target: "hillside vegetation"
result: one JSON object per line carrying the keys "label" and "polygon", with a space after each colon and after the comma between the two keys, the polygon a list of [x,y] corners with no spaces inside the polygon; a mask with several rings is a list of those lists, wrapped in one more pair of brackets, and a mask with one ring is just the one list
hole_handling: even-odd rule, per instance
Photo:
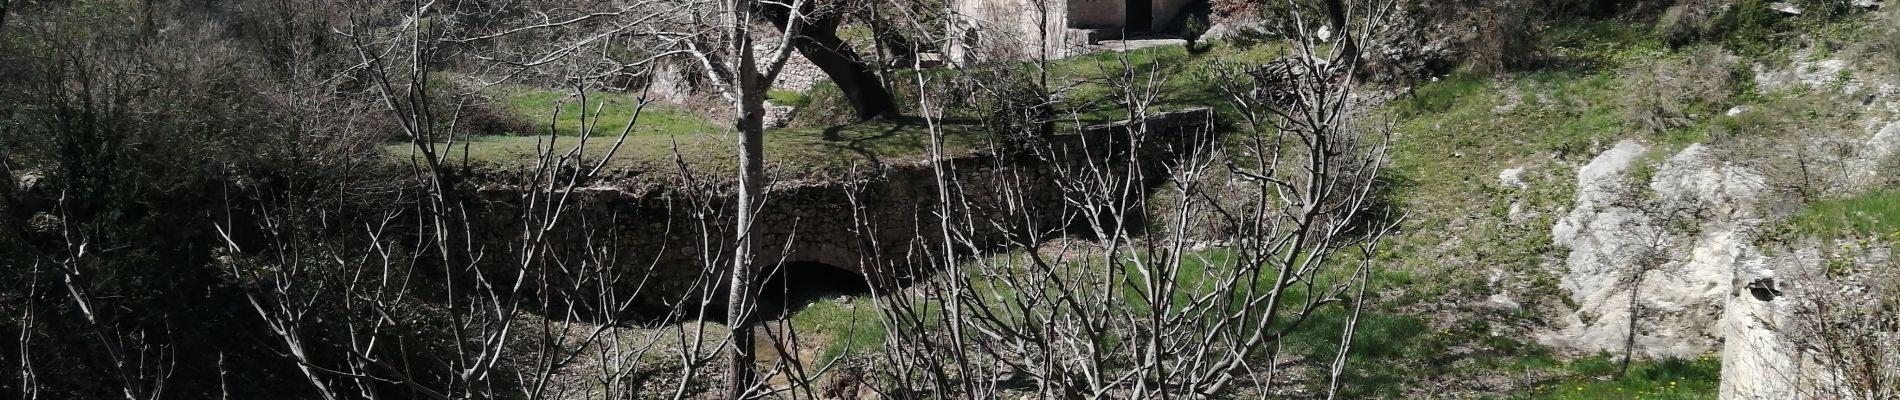
{"label": "hillside vegetation", "polygon": [[[792,13],[778,2],[373,1],[340,3],[83,0],[0,2],[0,315],[0,398],[870,399],[1077,398],[1886,399],[1900,388],[1900,83],[1900,5],[1837,0],[1397,1],[1388,15],[1337,14],[1342,0],[1281,3],[1217,0],[1181,17],[1189,43],[1038,59],[1020,49],[956,48],[978,58],[953,60],[950,45],[1003,31],[939,32],[962,21],[944,1],[818,2]],[[822,65],[809,89],[746,83],[743,44],[766,50],[788,31],[787,59]],[[864,116],[866,85],[853,71],[874,77],[895,112]],[[1215,121],[1150,126],[1148,117],[1211,108]],[[759,134],[763,171],[750,171],[739,155],[746,133]],[[1764,378],[1789,373],[1833,383],[1804,386]],[[768,105],[763,131],[735,116]],[[926,54],[944,65],[907,68]]]}

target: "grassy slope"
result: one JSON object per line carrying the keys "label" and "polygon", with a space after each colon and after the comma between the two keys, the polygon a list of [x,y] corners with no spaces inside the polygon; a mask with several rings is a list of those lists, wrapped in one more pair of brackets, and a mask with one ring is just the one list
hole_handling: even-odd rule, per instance
{"label": "grassy slope", "polygon": [[[928,133],[919,120],[863,122],[828,128],[769,130],[765,136],[768,171],[781,180],[833,176],[870,165],[919,158],[928,149]],[[696,173],[717,177],[729,176],[736,171],[736,137],[723,131],[691,131],[687,132],[651,132],[630,134],[608,163],[608,169],[618,175],[657,174],[668,176],[677,171],[675,155]],[[535,155],[553,141],[553,148],[566,152],[581,142],[578,136],[480,136],[450,153],[452,157],[462,157],[464,149],[471,163],[481,167],[510,170],[530,167],[535,161]],[[978,144],[976,137],[961,126],[944,126],[948,149],[966,151]],[[617,129],[612,136],[589,137],[583,153],[591,163],[612,147],[618,134]],[[390,151],[400,154],[406,151],[407,145],[393,145]]]}
{"label": "grassy slope", "polygon": [[[1411,217],[1408,229],[1393,240],[1388,269],[1376,278],[1384,306],[1362,321],[1348,386],[1354,396],[1379,397],[1472,390],[1504,398],[1712,398],[1719,363],[1710,358],[1635,363],[1629,376],[1619,377],[1609,355],[1565,361],[1536,345],[1496,334],[1504,325],[1536,323],[1539,302],[1566,299],[1542,264],[1557,250],[1548,238],[1555,211],[1569,206],[1575,167],[1617,140],[1632,138],[1674,147],[1706,139],[1720,107],[1748,101],[1739,93],[1724,101],[1689,105],[1701,118],[1671,129],[1639,129],[1628,114],[1628,95],[1646,83],[1622,73],[1625,66],[1638,60],[1682,60],[1688,50],[1669,50],[1637,28],[1615,22],[1561,29],[1549,39],[1552,48],[1576,66],[1517,73],[1498,79],[1456,73],[1417,88],[1413,94],[1385,108],[1397,126],[1392,175],[1398,186],[1395,200]],[[1495,293],[1487,281],[1488,269],[1527,279],[1513,295],[1526,309],[1514,314],[1445,319],[1445,315],[1473,316],[1472,303]],[[1161,103],[1204,104],[1219,95],[1204,83],[1207,63],[1185,62],[1165,75],[1190,79],[1165,83],[1169,91],[1181,91]],[[1289,342],[1289,349],[1325,357],[1335,339],[1324,333],[1341,322],[1340,315],[1328,314],[1316,321],[1313,329]],[[795,316],[811,326],[839,325],[841,320],[875,318],[864,304],[855,304],[859,313],[839,313],[840,304],[813,307],[826,312]],[[1088,119],[1111,119],[1114,106],[1089,103],[1107,96],[1088,94],[1105,86],[1077,88],[1070,104]],[[1133,54],[1127,59],[1172,62],[1220,59],[1219,51],[1196,56],[1176,48]],[[1524,167],[1529,189],[1508,189],[1497,182],[1499,170]],[[1117,55],[1100,55],[1069,71],[1119,64]],[[1514,202],[1525,210],[1546,211],[1513,223],[1506,215]],[[1489,389],[1436,383],[1465,378],[1488,381]],[[850,343],[875,344],[874,338],[854,337]]]}
{"label": "grassy slope", "polygon": [[[1562,362],[1540,347],[1490,335],[1487,324],[1536,322],[1537,300],[1562,301],[1565,297],[1541,268],[1547,257],[1563,254],[1549,242],[1549,226],[1571,200],[1575,167],[1616,140],[1634,139],[1658,146],[1645,161],[1653,163],[1687,144],[1784,134],[1803,129],[1830,132],[1858,132],[1858,111],[1830,96],[1801,90],[1773,93],[1756,93],[1750,72],[1736,72],[1726,89],[1697,95],[1654,91],[1659,81],[1703,61],[1697,54],[1729,43],[1669,48],[1640,26],[1606,22],[1562,28],[1545,38],[1546,45],[1567,67],[1544,68],[1488,79],[1457,74],[1426,85],[1390,108],[1400,128],[1393,159],[1399,184],[1396,198],[1411,218],[1410,228],[1395,240],[1399,269],[1388,274],[1403,294],[1387,301],[1391,313],[1414,316],[1445,310],[1423,305],[1449,298],[1484,299],[1502,286],[1526,308],[1515,315],[1487,317],[1449,324],[1437,319],[1433,325],[1439,335],[1455,337],[1447,342],[1423,340],[1424,345],[1466,354],[1455,361],[1399,355],[1385,358],[1413,376],[1527,376],[1534,393],[1498,393],[1500,397],[1571,399],[1664,399],[1715,398],[1720,361],[1710,357],[1637,363],[1629,376],[1618,377],[1612,358],[1604,355]],[[1816,202],[1789,220],[1798,231],[1810,235],[1900,235],[1900,194],[1890,190]],[[1668,126],[1651,125],[1655,103],[1641,95],[1682,96],[1670,104],[1679,120]],[[1851,19],[1816,28],[1823,41],[1856,37],[1860,22]],[[1497,174],[1507,168],[1525,168],[1526,190],[1502,187]],[[1786,59],[1790,52],[1781,47],[1734,64],[1743,67]],[[1529,212],[1517,223],[1507,217],[1513,204]],[[1724,111],[1733,105],[1758,109],[1730,117]],[[1490,272],[1503,272],[1506,284],[1492,285]]]}
{"label": "grassy slope", "polygon": [[1836,238],[1845,237],[1878,237],[1885,236],[1892,240],[1900,241],[1900,189],[1887,189],[1848,197],[1823,200],[1812,203],[1790,219],[1789,223],[1796,232],[1812,236]]}
{"label": "grassy slope", "polygon": [[[508,109],[520,115],[537,127],[545,129],[551,125],[558,134],[564,136],[577,136],[585,127],[591,127],[596,135],[617,135],[628,123],[639,103],[637,96],[625,93],[587,93],[583,96],[562,91],[541,90],[519,86],[507,86],[494,90]],[[639,113],[639,121],[634,127],[633,134],[642,135],[673,133],[704,133],[724,131],[724,127],[692,113],[665,105],[652,104]],[[516,132],[523,135],[531,132]]]}
{"label": "grassy slope", "polygon": [[[1262,62],[1276,52],[1270,49],[1237,49],[1192,53],[1179,46],[1080,57],[1051,64],[1048,73],[1058,92],[1059,130],[1126,119],[1112,88],[1129,81],[1155,90],[1151,113],[1207,105],[1227,107],[1209,78],[1213,66]],[[767,167],[782,179],[829,176],[873,164],[922,158],[928,150],[928,125],[919,117],[772,130],[766,134]],[[734,170],[731,130],[697,115],[667,106],[650,105],[641,112],[625,144],[609,161],[609,167],[624,174],[651,173],[669,174],[675,171],[674,148],[678,147],[680,159],[698,172],[718,176],[729,175]],[[638,99],[629,94],[589,93],[584,106],[580,98],[565,92],[505,86],[495,91],[505,105],[539,127],[552,127],[556,148],[565,151],[573,147],[586,124],[593,134],[583,154],[603,155],[633,116]],[[548,134],[513,136],[478,136],[453,152],[480,166],[507,170],[531,166],[539,149],[547,148]],[[946,139],[946,149],[953,154],[987,148],[988,137],[966,117],[954,116],[938,121]],[[821,88],[810,94],[778,91],[771,94],[775,102],[814,105],[818,111],[842,109],[840,97]],[[926,71],[938,82],[953,70]],[[403,154],[407,146],[393,145],[392,153]],[[907,94],[900,102],[915,103]],[[1121,75],[1124,70],[1138,71],[1130,75]]]}
{"label": "grassy slope", "polygon": [[[1395,201],[1410,215],[1410,225],[1391,242],[1390,268],[1377,276],[1383,306],[1362,323],[1351,374],[1355,396],[1384,397],[1451,390],[1432,382],[1482,377],[1522,391],[1490,392],[1494,397],[1570,399],[1625,398],[1712,398],[1718,363],[1710,358],[1636,363],[1630,376],[1618,377],[1608,355],[1565,361],[1536,345],[1494,334],[1513,325],[1537,324],[1538,310],[1558,306],[1536,302],[1565,299],[1542,264],[1559,250],[1548,240],[1555,213],[1569,205],[1575,166],[1619,139],[1634,138],[1669,148],[1708,139],[1711,132],[1748,125],[1759,113],[1727,118],[1719,112],[1731,105],[1752,104],[1774,109],[1793,99],[1761,96],[1744,90],[1684,107],[1691,121],[1664,129],[1647,128],[1630,115],[1631,96],[1651,83],[1629,73],[1635,63],[1684,61],[1692,49],[1668,49],[1641,27],[1611,22],[1559,29],[1545,40],[1564,65],[1489,78],[1456,73],[1424,85],[1386,109],[1397,127],[1391,179],[1397,184]],[[1259,62],[1271,56],[1272,50],[1220,48],[1197,54],[1175,46],[1118,54],[1101,54],[1056,63],[1049,74],[1068,88],[1059,98],[1066,117],[1081,124],[1123,119],[1112,93],[1112,73],[1130,65],[1164,89],[1155,109],[1227,104],[1208,78],[1219,62]],[[920,154],[926,138],[918,123],[874,123],[772,131],[768,136],[770,158],[782,170],[820,172]],[[731,138],[708,125],[661,118],[654,123],[671,128],[638,131],[613,163],[628,169],[670,168],[674,140],[689,163],[713,169],[729,168]],[[886,335],[870,299],[821,301],[793,317],[796,327],[831,336],[826,358],[877,350]],[[1892,191],[1817,204],[1796,221],[1809,230],[1898,231],[1900,200]],[[472,158],[503,165],[523,162],[533,150],[536,137],[482,138],[470,151]],[[1495,293],[1487,278],[1493,271],[1520,278],[1510,294],[1524,304],[1524,311],[1473,318],[1442,318],[1483,313],[1470,305]],[[1334,338],[1317,333],[1292,339],[1294,350],[1322,355]],[[1499,170],[1523,167],[1529,189],[1506,188],[1497,182]],[[775,93],[773,97],[793,103],[837,101],[822,94]],[[980,145],[982,135],[965,130],[951,136],[962,146]],[[554,100],[549,95],[516,97],[517,108]],[[1514,203],[1532,214],[1514,223],[1506,216]],[[1309,332],[1323,332],[1340,318],[1328,314]]]}

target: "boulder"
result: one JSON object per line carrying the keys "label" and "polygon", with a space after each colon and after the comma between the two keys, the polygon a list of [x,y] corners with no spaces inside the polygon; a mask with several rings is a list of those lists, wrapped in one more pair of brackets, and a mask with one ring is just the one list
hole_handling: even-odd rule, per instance
{"label": "boulder", "polygon": [[1579,169],[1575,207],[1552,227],[1553,240],[1571,250],[1555,270],[1576,307],[1554,331],[1541,334],[1538,340],[1554,348],[1578,354],[1601,352],[1620,354],[1628,351],[1638,358],[1688,358],[1709,354],[1723,343],[1718,323],[1732,285],[1734,265],[1748,243],[1745,232],[1758,223],[1753,212],[1761,178],[1749,171],[1721,160],[1704,146],[1692,145],[1657,165],[1649,182],[1635,182],[1642,158],[1651,149],[1634,141],[1623,141]]}

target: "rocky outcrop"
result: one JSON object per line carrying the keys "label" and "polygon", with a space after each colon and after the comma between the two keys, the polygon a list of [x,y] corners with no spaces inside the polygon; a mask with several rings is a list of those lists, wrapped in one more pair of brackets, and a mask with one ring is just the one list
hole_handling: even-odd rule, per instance
{"label": "rocky outcrop", "polygon": [[[1761,189],[1759,176],[1720,160],[1704,146],[1694,144],[1655,165],[1643,165],[1646,156],[1655,150],[1635,142],[1624,140],[1579,169],[1576,204],[1551,230],[1556,242],[1570,249],[1558,270],[1562,286],[1570,295],[1576,310],[1561,321],[1558,330],[1541,335],[1540,341],[1555,348],[1578,352],[1632,353],[1638,357],[1694,357],[1716,350],[1722,343],[1719,327],[1725,298],[1732,292],[1736,260],[1747,252],[1747,231],[1758,223],[1752,205]],[[1653,179],[1638,183],[1645,167]]]}
{"label": "rocky outcrop", "polygon": [[[1842,290],[1820,283],[1826,257],[1816,243],[1775,243],[1773,250],[1758,248],[1766,191],[1762,178],[1752,170],[1727,161],[1705,145],[1692,145],[1659,161],[1648,161],[1660,150],[1630,140],[1618,143],[1578,170],[1575,204],[1552,228],[1553,239],[1570,253],[1552,267],[1575,307],[1551,330],[1540,335],[1539,342],[1570,353],[1630,353],[1637,358],[1688,358],[1720,353],[1722,360],[1721,398],[1726,399],[1789,399],[1830,398],[1828,387],[1841,381],[1822,368],[1829,361],[1795,336],[1805,322],[1790,319],[1812,313],[1802,307],[1854,299],[1826,298]],[[1900,129],[1882,129],[1848,163],[1872,164],[1893,154],[1891,141]]]}
{"label": "rocky outcrop", "polygon": [[1802,351],[1783,337],[1793,303],[1786,295],[1800,293],[1784,285],[1784,281],[1777,281],[1777,275],[1790,275],[1814,269],[1819,259],[1818,252],[1811,247],[1780,256],[1772,257],[1750,247],[1748,254],[1736,264],[1739,287],[1726,298],[1719,332],[1725,340],[1721,353],[1723,362],[1720,394],[1722,399],[1740,400],[1803,399],[1797,389],[1799,377],[1807,373],[1802,364]]}

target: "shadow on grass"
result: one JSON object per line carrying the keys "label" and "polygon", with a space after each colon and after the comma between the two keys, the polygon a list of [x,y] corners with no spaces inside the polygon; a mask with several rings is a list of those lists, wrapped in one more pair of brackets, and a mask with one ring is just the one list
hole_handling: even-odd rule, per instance
{"label": "shadow on grass", "polygon": [[[919,116],[902,116],[893,118],[858,122],[824,128],[819,137],[826,146],[854,153],[873,164],[881,164],[886,157],[908,155],[918,155],[929,148],[931,121]],[[975,120],[956,118],[940,118],[934,122],[945,137],[946,145],[969,141],[976,130],[971,128]]]}
{"label": "shadow on grass", "polygon": [[[1346,369],[1342,375],[1342,398],[1390,398],[1398,395],[1418,372],[1411,361],[1427,357],[1441,349],[1430,337],[1431,329],[1422,319],[1368,312],[1358,322]],[[1339,335],[1349,315],[1343,308],[1335,308],[1314,317],[1307,326],[1288,339],[1287,349],[1313,358],[1307,363],[1323,370],[1337,354]]]}

